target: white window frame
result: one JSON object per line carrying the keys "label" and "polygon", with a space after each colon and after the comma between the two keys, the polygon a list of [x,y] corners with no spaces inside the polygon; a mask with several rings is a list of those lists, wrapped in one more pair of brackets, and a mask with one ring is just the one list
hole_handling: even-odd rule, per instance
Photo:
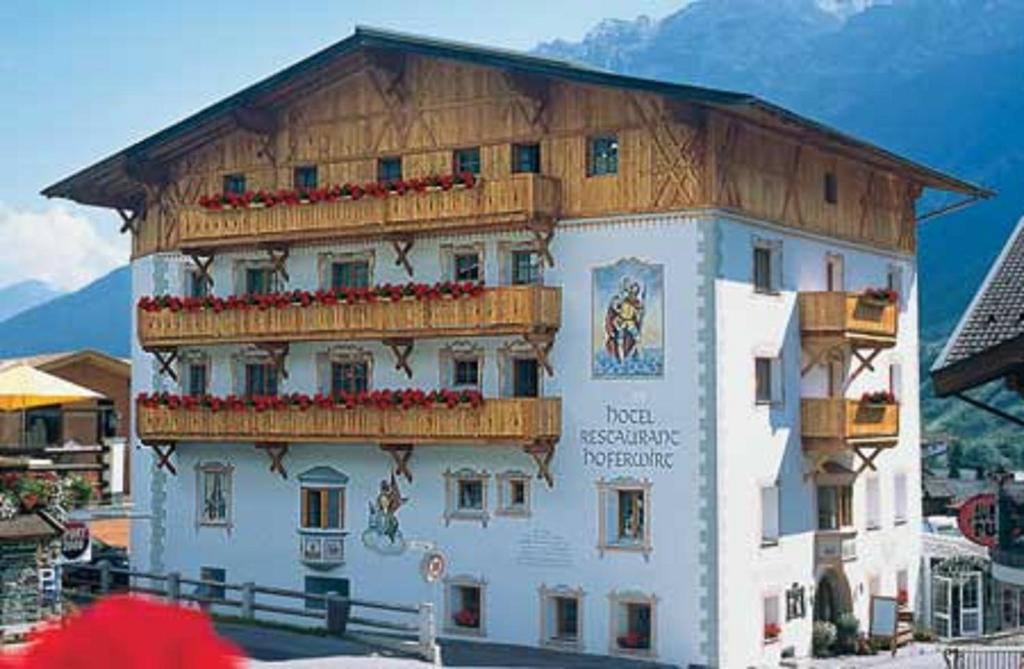
{"label": "white window frame", "polygon": [[374,357],[371,351],[356,346],[346,345],[338,345],[316,354],[316,364],[318,381],[317,386],[322,394],[328,395],[332,394],[333,368],[333,363],[351,363],[364,362],[367,366],[367,390],[372,391],[374,387]]}
{"label": "white window frame", "polygon": [[[784,407],[785,399],[784,363],[782,354],[754,353],[754,390],[753,394],[755,406],[769,406],[775,408]],[[759,361],[768,360],[769,388],[769,398],[766,400],[758,396],[758,375]]]}
{"label": "white window frame", "polygon": [[[455,471],[448,469],[444,472],[445,486],[445,510],[444,515],[445,525],[449,526],[452,521],[463,521],[478,522],[485,528],[490,520],[489,503],[489,480],[491,475],[485,470],[476,470],[469,468],[463,468]],[[460,508],[458,504],[460,482],[476,481],[480,483],[482,492],[482,505],[480,510]]]}
{"label": "white window frame", "polygon": [[234,286],[236,295],[246,295],[246,286],[247,271],[256,269],[270,271],[272,278],[272,284],[270,292],[275,293],[284,291],[288,289],[288,283],[280,273],[275,269],[274,265],[271,261],[264,259],[242,259],[236,261],[234,265]]}
{"label": "white window frame", "polygon": [[[627,591],[621,592],[613,590],[609,595],[609,654],[614,656],[627,657],[638,657],[651,659],[657,657],[657,631],[658,627],[657,608],[659,600],[656,595],[637,591]],[[621,609],[630,604],[638,604],[650,606],[650,636],[648,649],[625,649],[619,647],[618,638],[623,631],[619,624]]]}
{"label": "white window frame", "polygon": [[[218,461],[199,462],[195,467],[196,475],[196,527],[204,527],[221,528],[229,530],[233,527],[233,465]],[[207,475],[219,476],[223,478],[222,487],[222,493],[225,497],[225,514],[223,518],[217,519],[211,519],[206,517],[205,511]]]}
{"label": "white window frame", "polygon": [[[539,646],[561,650],[580,651],[584,649],[584,603],[585,593],[582,588],[570,588],[562,585],[550,588],[543,584],[539,588],[540,621],[539,636]],[[556,602],[558,598],[567,599],[575,599],[577,608],[577,633],[575,639],[558,638],[554,633],[557,625],[557,615]]]}
{"label": "white window frame", "polygon": [[[761,619],[762,623],[761,630],[761,640],[763,645],[770,645],[781,642],[783,625],[782,596],[780,592],[773,590],[762,593],[761,599]],[[776,624],[780,631],[779,635],[771,639],[767,638],[764,633],[765,628],[772,623]]]}
{"label": "white window frame", "polygon": [[[781,488],[776,482],[769,485],[762,485],[759,489],[759,507],[761,511],[760,519],[761,535],[761,547],[777,546],[781,538]],[[774,518],[770,518],[769,514],[770,508],[769,504],[774,501]]]}
{"label": "white window frame", "polygon": [[364,250],[349,252],[329,252],[320,254],[318,258],[318,275],[320,288],[326,290],[331,289],[333,277],[333,267],[334,263],[355,262],[366,262],[368,266],[368,282],[371,287],[375,285],[375,254],[373,250]]}
{"label": "white window frame", "polygon": [[[599,532],[598,548],[599,555],[603,557],[606,551],[615,551],[641,553],[647,560],[653,550],[652,539],[652,482],[647,479],[622,477],[610,480],[600,479],[597,483],[598,494]],[[639,541],[630,542],[618,540],[619,492],[638,491],[642,493],[643,516],[643,531]],[[614,522],[614,530],[609,529]]]}
{"label": "white window frame", "polygon": [[[485,364],[485,351],[477,345],[467,342],[455,342],[439,351],[440,384],[442,388],[457,390],[475,390],[482,391],[484,382]],[[477,382],[472,385],[456,385],[455,380],[455,368],[457,361],[476,360],[478,369]]]}
{"label": "white window frame", "polygon": [[486,245],[482,242],[475,243],[452,245],[441,245],[441,265],[443,269],[443,280],[454,281],[461,281],[456,278],[456,271],[455,256],[465,254],[477,254],[479,264],[479,276],[477,281],[486,283],[487,275],[487,260],[485,251]]}
{"label": "white window frame", "polygon": [[[510,470],[496,475],[496,480],[498,497],[495,515],[524,518],[531,516],[531,476],[519,470]],[[523,505],[513,505],[511,499],[511,487],[514,482],[524,485],[524,499]]]}
{"label": "white window frame", "polygon": [[514,341],[500,348],[497,355],[499,396],[506,398],[514,397],[514,361],[520,359],[537,360],[538,370],[538,375],[537,379],[538,391],[537,397],[543,397],[545,390],[545,381],[546,373],[539,361],[535,352],[530,345],[522,341]]}
{"label": "white window frame", "polygon": [[[517,286],[544,285],[544,263],[538,252],[536,244],[529,241],[521,242],[498,242],[498,256],[500,260],[499,277],[500,286]],[[535,256],[537,281],[530,284],[513,284],[513,278],[514,271],[513,264],[514,253],[524,251],[532,252]]]}
{"label": "white window frame", "polygon": [[[447,633],[461,636],[486,637],[487,609],[487,594],[486,590],[487,582],[482,578],[470,575],[463,574],[444,578],[444,618],[442,629]],[[454,615],[458,612],[455,608],[455,601],[454,592],[456,588],[473,587],[478,588],[480,595],[478,628],[472,628],[455,625]]]}
{"label": "white window frame", "polygon": [[205,385],[207,394],[212,394],[212,366],[210,358],[205,352],[192,350],[193,351],[183,351],[180,356],[178,366],[179,391],[182,396],[189,394],[191,383],[192,366],[200,366],[205,368]]}

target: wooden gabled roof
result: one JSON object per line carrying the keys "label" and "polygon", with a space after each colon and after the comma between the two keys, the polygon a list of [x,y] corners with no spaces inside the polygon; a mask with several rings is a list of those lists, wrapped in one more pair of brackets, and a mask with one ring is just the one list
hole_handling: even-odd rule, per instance
{"label": "wooden gabled roof", "polygon": [[121,209],[137,209],[145,198],[143,184],[164,180],[168,163],[203,144],[240,128],[258,129],[272,123],[272,111],[324,83],[324,75],[359,52],[399,52],[493,67],[515,73],[577,83],[651,92],[705,106],[722,109],[786,131],[891,172],[902,174],[925,187],[961,193],[974,197],[990,197],[989,190],[906,159],[748,94],[621,75],[552,59],[503,50],[360,27],[351,36],[271,76],[42,190],[46,197],[61,197],[84,204]]}

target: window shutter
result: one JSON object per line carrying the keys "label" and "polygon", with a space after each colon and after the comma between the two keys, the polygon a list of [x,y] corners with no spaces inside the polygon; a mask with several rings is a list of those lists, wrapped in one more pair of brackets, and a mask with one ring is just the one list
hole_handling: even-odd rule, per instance
{"label": "window shutter", "polygon": [[761,493],[762,519],[762,539],[765,541],[776,541],[779,537],[780,532],[779,527],[779,489],[777,486],[763,487]]}
{"label": "window shutter", "polygon": [[783,403],[784,397],[784,383],[782,359],[780,356],[772,359],[770,376],[771,386],[771,399],[772,403],[777,404]]}
{"label": "window shutter", "polygon": [[774,241],[771,247],[771,277],[773,290],[780,291],[783,289],[783,246],[781,241]]}
{"label": "window shutter", "polygon": [[898,402],[902,400],[902,367],[900,363],[895,362],[890,364],[890,391],[894,396]]}

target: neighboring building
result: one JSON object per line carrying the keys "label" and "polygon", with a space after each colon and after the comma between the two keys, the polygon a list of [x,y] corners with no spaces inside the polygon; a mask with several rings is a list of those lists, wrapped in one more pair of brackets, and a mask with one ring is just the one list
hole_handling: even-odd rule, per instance
{"label": "neighboring building", "polygon": [[[920,547],[917,291],[915,203],[925,187],[984,197],[987,191],[904,160],[750,96],[620,76],[530,56],[360,29],[355,35],[47,189],[44,194],[119,210],[133,235],[134,349],[135,431],[153,455],[152,465],[135,467],[135,505],[151,521],[133,526],[133,567],[390,600],[434,601],[444,636],[727,667],[777,662],[784,648],[809,653],[813,620],[852,610],[867,625],[869,594],[917,596]],[[423,582],[419,568],[424,545],[447,556],[447,574],[439,587]],[[402,386],[457,394],[363,394]],[[370,289],[414,280],[419,287]]]}
{"label": "neighboring building", "polygon": [[20,358],[0,359],[0,369],[25,364],[103,395],[100,399],[29,409],[23,417],[21,412],[0,413],[0,449],[10,454],[26,452],[51,460],[69,470],[78,470],[95,479],[106,499],[126,497],[130,489],[130,449],[125,447],[130,431],[131,387],[131,362],[92,350],[82,350],[38,355]]}

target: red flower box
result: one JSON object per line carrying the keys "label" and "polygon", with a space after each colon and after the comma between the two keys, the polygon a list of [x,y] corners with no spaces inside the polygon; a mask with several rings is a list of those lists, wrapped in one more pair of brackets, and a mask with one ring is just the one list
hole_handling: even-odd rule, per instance
{"label": "red flower box", "polygon": [[627,649],[645,649],[649,648],[649,640],[647,636],[636,632],[631,632],[617,637],[617,643],[620,648]]}
{"label": "red flower box", "polygon": [[896,304],[899,299],[898,291],[888,288],[867,288],[862,293],[863,297],[870,301],[885,304]]}
{"label": "red flower box", "polygon": [[379,390],[370,392],[346,393],[330,396],[319,393],[312,396],[300,393],[287,394],[276,396],[245,396],[229,395],[223,398],[210,395],[194,396],[182,396],[170,393],[139,393],[137,400],[140,406],[147,408],[163,407],[170,410],[196,410],[202,408],[215,412],[226,410],[238,412],[251,410],[259,413],[294,409],[305,412],[311,408],[348,410],[359,407],[383,410],[406,410],[414,408],[445,408],[452,409],[462,406],[477,409],[484,403],[483,395],[477,390],[437,390],[427,391],[411,388],[399,390]]}
{"label": "red flower box", "polygon": [[479,614],[473,610],[467,609],[463,609],[453,615],[453,620],[456,625],[460,627],[477,628],[479,627]]}
{"label": "red flower box", "polygon": [[872,392],[866,392],[862,394],[860,401],[865,404],[878,405],[891,405],[896,403],[895,395],[890,391],[876,391]]}
{"label": "red flower box", "polygon": [[776,623],[768,623],[764,625],[763,635],[764,641],[775,641],[781,634],[781,627]]}

